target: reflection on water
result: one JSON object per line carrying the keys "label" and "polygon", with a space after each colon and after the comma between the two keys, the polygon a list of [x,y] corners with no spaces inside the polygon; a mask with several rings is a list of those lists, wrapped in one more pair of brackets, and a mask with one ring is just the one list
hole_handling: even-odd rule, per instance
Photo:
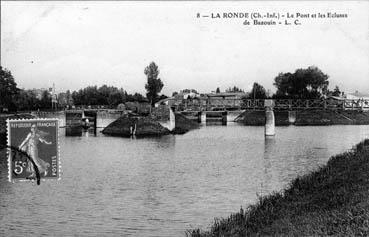
{"label": "reflection on water", "polygon": [[206,228],[212,221],[214,217],[224,217],[244,206],[255,202],[258,194],[265,195],[286,187],[292,178],[315,169],[320,165],[325,164],[329,156],[345,151],[365,137],[369,137],[369,126],[289,127],[276,127],[276,137],[264,138],[264,127],[249,127],[229,124],[229,126],[206,126],[183,135],[148,138],[131,138],[109,137],[97,132],[96,136],[88,132],[78,131],[79,136],[62,136],[67,132],[61,129],[60,147],[62,166],[62,179],[57,182],[42,182],[40,186],[23,183],[12,184],[7,181],[6,161],[0,168],[0,236],[43,235],[74,236],[183,236],[186,229],[198,227]]}
{"label": "reflection on water", "polygon": [[94,128],[90,128],[86,129],[80,126],[77,126],[73,127],[66,127],[64,128],[65,132],[65,136],[84,136],[88,136],[93,135],[91,136],[96,136],[96,132],[97,133]]}
{"label": "reflection on water", "polygon": [[83,128],[80,126],[78,127],[66,127],[65,130],[65,136],[82,136],[82,132]]}
{"label": "reflection on water", "polygon": [[263,179],[261,183],[261,186],[260,195],[262,195],[268,192],[269,189],[270,191],[275,184],[272,181],[272,165],[273,155],[276,143],[276,138],[273,136],[266,136],[264,142],[264,155],[263,164],[264,172]]}

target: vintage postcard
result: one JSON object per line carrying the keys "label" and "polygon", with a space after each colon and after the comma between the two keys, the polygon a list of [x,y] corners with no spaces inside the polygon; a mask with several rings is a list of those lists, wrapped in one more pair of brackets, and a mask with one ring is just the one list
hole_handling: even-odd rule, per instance
{"label": "vintage postcard", "polygon": [[[0,236],[98,236],[179,237],[314,236],[369,236],[369,1],[102,1],[1,1],[0,134]],[[60,178],[60,156],[63,164],[62,177],[57,183],[46,180]],[[32,182],[15,182],[37,179],[39,186]]]}
{"label": "vintage postcard", "polygon": [[58,179],[60,176],[59,172],[60,166],[58,148],[59,150],[59,144],[58,131],[59,127],[57,119],[23,119],[21,120],[8,120],[7,132],[8,136],[8,153],[9,175],[9,181],[15,181],[34,180],[38,174],[43,179]]}

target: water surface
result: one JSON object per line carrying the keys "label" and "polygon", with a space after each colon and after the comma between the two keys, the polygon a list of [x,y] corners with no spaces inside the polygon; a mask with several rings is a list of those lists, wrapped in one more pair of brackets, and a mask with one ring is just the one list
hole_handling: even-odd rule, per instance
{"label": "water surface", "polygon": [[326,163],[330,156],[347,150],[364,138],[369,138],[369,126],[277,127],[275,138],[264,139],[264,127],[251,127],[232,124],[226,126],[206,126],[183,135],[170,135],[159,138],[134,139],[105,136],[99,132],[96,136],[85,132],[82,137],[65,137],[64,129],[61,129],[60,148],[62,167],[62,180],[42,182],[40,186],[24,183],[11,184],[7,180],[6,162],[0,162],[0,236],[42,235],[51,236],[184,236],[185,230],[198,227],[207,228],[215,217],[224,217],[244,206],[254,203],[258,195],[264,195],[285,188],[292,179],[313,170]]}

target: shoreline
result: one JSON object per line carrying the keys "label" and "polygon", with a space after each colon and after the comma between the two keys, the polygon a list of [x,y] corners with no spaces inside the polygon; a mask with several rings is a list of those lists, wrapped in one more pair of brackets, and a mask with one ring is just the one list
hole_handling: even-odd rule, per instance
{"label": "shoreline", "polygon": [[[361,112],[363,111],[343,111],[339,112],[316,110],[312,110],[308,111],[296,111],[296,120],[293,124],[288,121],[288,111],[275,111],[275,126],[320,126],[343,125],[369,125],[369,111]],[[176,135],[184,134],[194,129],[201,128],[200,123],[191,120],[180,114],[176,113],[176,128],[172,131],[158,131],[154,132],[150,131],[149,134],[145,134],[141,137],[158,136],[171,134]],[[255,111],[251,110],[243,112],[235,122],[247,126],[265,126],[265,111]],[[8,114],[0,113],[0,143],[6,141],[6,119],[9,118],[21,119],[34,118],[30,113],[12,114]],[[113,136],[128,137],[131,135],[126,131],[120,134],[108,134]],[[151,122],[156,123],[155,118]]]}
{"label": "shoreline", "polygon": [[[369,125],[369,111],[340,111],[318,110],[303,110],[299,111],[295,111],[295,121],[290,123],[289,118],[288,111],[274,111],[275,119],[275,126],[287,126],[291,125],[300,126],[319,126],[342,125]],[[246,111],[238,118],[237,122],[241,123],[245,125],[254,126],[265,126],[265,111],[257,111],[249,110],[251,111]]]}
{"label": "shoreline", "polygon": [[259,198],[257,203],[239,211],[226,218],[216,218],[209,230],[205,231],[199,229],[187,230],[186,235],[194,237],[225,236],[273,236],[277,235],[288,236],[317,236],[335,235],[346,236],[359,235],[364,236],[369,235],[369,139],[366,139],[355,146],[353,150],[331,157],[326,164],[315,171],[298,177],[292,181],[287,189]]}

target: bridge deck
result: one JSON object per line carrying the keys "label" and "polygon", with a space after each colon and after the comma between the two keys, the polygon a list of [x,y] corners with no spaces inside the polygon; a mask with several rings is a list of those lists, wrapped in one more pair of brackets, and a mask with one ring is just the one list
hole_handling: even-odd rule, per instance
{"label": "bridge deck", "polygon": [[[312,100],[294,99],[277,99],[273,100],[272,99],[274,106],[272,107],[276,110],[304,110],[313,109],[336,110],[369,110],[369,100],[359,99],[344,99],[340,100],[330,99]],[[199,105],[187,105],[186,109],[194,112],[199,111],[220,111],[225,110],[229,111],[234,110],[247,110],[251,109],[256,110],[265,110],[265,99],[249,99],[245,100],[235,99],[224,99],[228,102],[226,103]],[[238,103],[232,103],[228,100],[238,100]]]}

